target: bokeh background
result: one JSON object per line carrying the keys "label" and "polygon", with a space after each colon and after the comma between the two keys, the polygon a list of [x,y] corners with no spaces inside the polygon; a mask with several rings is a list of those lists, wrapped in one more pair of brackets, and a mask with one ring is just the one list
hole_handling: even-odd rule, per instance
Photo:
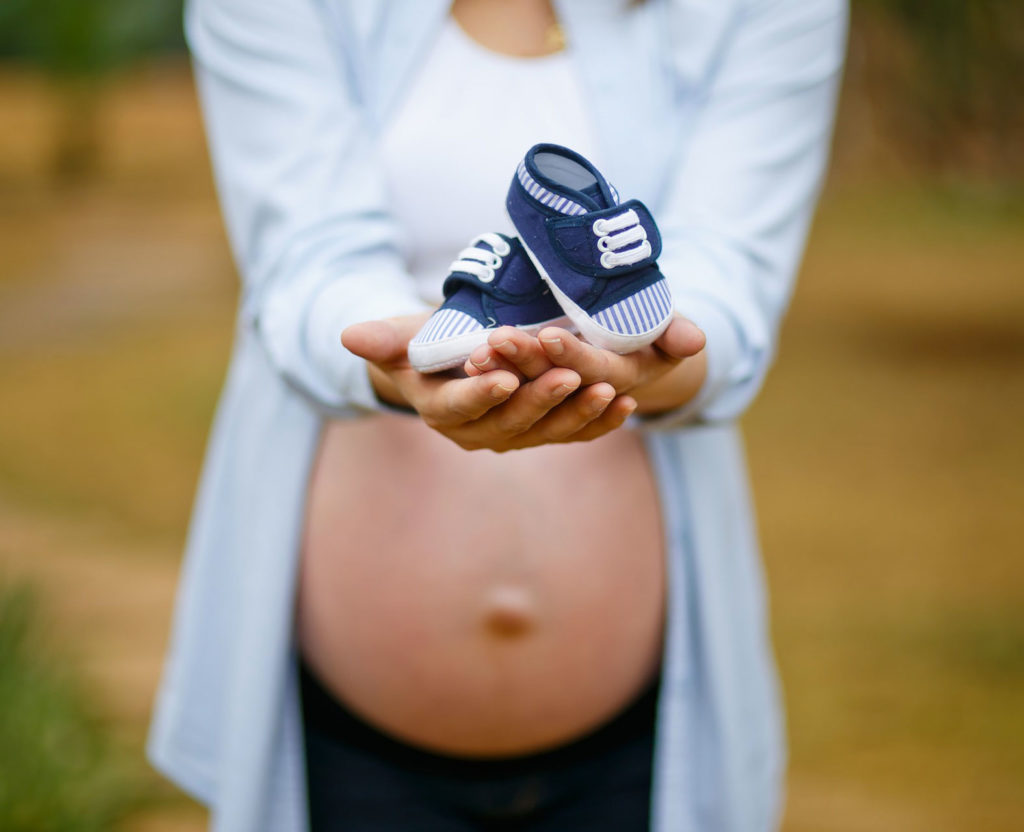
{"label": "bokeh background", "polygon": [[[1024,5],[1016,0],[856,0],[833,168],[774,371],[745,422],[773,604],[773,627],[785,686],[792,760],[786,832],[1024,830],[1024,85]],[[144,734],[164,648],[188,511],[232,333],[236,281],[218,214],[175,0],[4,0],[0,5],[0,828],[9,832],[200,830],[206,814],[149,769],[143,758]]]}

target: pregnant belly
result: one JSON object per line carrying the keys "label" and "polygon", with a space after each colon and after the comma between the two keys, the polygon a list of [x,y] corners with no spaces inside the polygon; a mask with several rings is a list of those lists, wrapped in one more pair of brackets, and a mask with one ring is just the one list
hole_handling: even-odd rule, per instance
{"label": "pregnant belly", "polygon": [[303,654],[330,690],[369,722],[406,742],[444,753],[477,756],[524,754],[568,741],[611,717],[639,693],[658,668],[664,609],[664,574],[660,518],[653,482],[639,438],[625,430],[591,443],[543,448],[503,455],[465,452],[411,418],[387,415],[352,423],[332,423],[326,429],[311,482],[298,599],[298,631]]}

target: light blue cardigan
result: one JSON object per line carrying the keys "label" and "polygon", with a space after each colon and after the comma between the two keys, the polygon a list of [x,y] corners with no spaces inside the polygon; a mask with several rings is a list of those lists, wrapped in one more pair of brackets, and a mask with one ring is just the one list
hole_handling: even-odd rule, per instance
{"label": "light blue cardigan", "polygon": [[[234,354],[212,433],[189,536],[167,661],[147,746],[152,763],[209,807],[217,832],[302,832],[306,827],[302,734],[295,665],[293,602],[306,484],[324,418],[359,418],[379,409],[361,361],[339,347],[338,334],[349,323],[422,309],[400,257],[374,150],[378,126],[386,122],[448,10],[448,0],[191,0],[186,18],[220,195],[244,286]],[[670,592],[653,795],[653,828],[661,832],[766,832],[777,825],[784,767],[784,744],[743,455],[734,421],[764,380],[824,170],[845,38],[846,0],[652,0],[634,9],[624,0],[561,0],[557,4],[602,145],[605,171],[621,192],[643,199],[657,215],[665,241],[660,267],[672,282],[677,308],[706,331],[710,373],[696,401],[678,412],[632,425],[642,431],[661,492]]]}

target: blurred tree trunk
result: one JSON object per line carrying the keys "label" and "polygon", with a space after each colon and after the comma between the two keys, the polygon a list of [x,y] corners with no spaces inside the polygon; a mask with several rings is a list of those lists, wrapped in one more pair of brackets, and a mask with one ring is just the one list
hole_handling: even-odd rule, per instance
{"label": "blurred tree trunk", "polygon": [[19,58],[36,65],[54,80],[56,106],[52,169],[56,182],[64,184],[87,179],[98,171],[102,139],[100,113],[103,81],[141,57],[169,45],[181,44],[181,0],[0,0],[0,57]]}
{"label": "blurred tree trunk", "polygon": [[97,79],[86,77],[60,78],[56,85],[56,100],[55,131],[52,161],[52,174],[56,183],[62,186],[73,185],[87,180],[94,176],[98,170],[101,156],[101,139],[100,120],[102,83]]}

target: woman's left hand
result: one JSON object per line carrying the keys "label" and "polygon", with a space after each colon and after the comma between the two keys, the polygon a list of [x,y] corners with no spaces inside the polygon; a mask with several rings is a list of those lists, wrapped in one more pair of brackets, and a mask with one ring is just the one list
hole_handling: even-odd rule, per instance
{"label": "woman's left hand", "polygon": [[621,355],[595,347],[561,328],[549,327],[541,331],[536,338],[510,327],[499,328],[489,336],[487,344],[477,348],[464,365],[468,375],[477,375],[495,369],[511,370],[525,380],[536,378],[553,367],[565,367],[578,373],[584,385],[605,382],[611,384],[619,395],[627,393],[637,399],[640,412],[656,412],[684,405],[699,390],[706,372],[704,353],[705,336],[698,326],[678,315],[662,335],[650,345],[632,353]]}

